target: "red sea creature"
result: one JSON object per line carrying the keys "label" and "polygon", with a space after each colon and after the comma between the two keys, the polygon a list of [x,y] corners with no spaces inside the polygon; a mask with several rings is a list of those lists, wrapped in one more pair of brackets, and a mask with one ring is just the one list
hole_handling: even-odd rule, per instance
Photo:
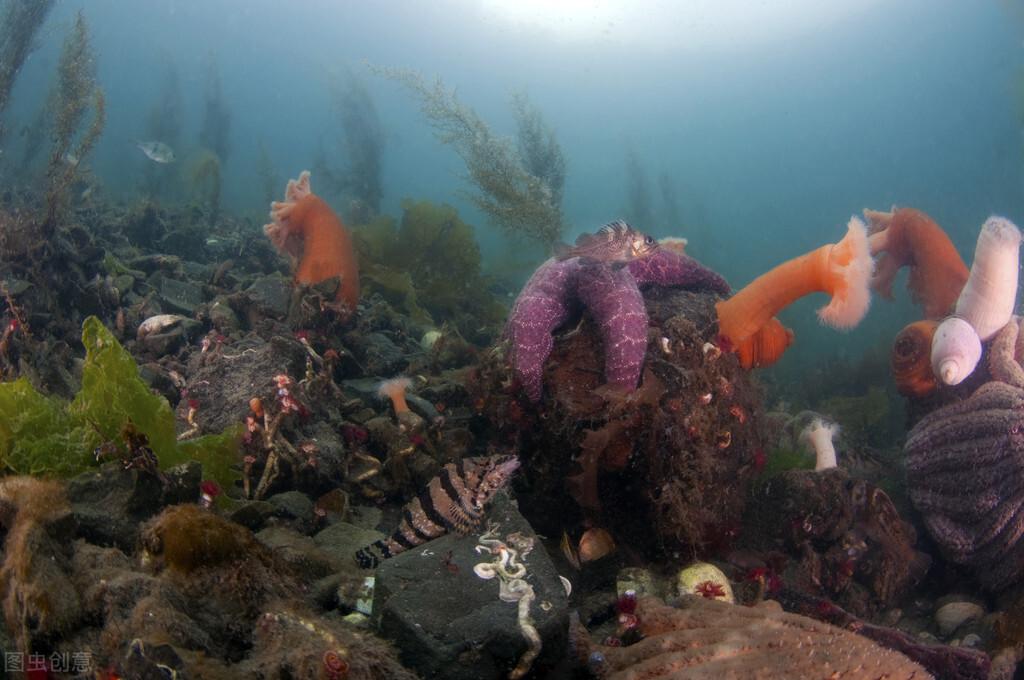
{"label": "red sea creature", "polygon": [[712,599],[725,596],[725,592],[721,584],[710,580],[708,580],[697,584],[694,588],[694,592],[705,598]]}
{"label": "red sea creature", "polygon": [[621,614],[632,614],[635,612],[637,604],[637,593],[633,590],[627,590],[617,599],[615,607],[617,612]]}
{"label": "red sea creature", "polygon": [[333,680],[344,680],[348,677],[349,671],[349,663],[337,652],[333,650],[329,650],[323,654],[322,661],[324,672],[324,677]]}
{"label": "red sea creature", "polygon": [[762,447],[756,447],[753,452],[752,460],[754,467],[757,472],[761,472],[764,468],[767,462],[767,457]]}
{"label": "red sea creature", "polygon": [[214,480],[204,480],[200,485],[200,499],[199,503],[202,508],[211,508],[216,499],[222,492],[220,486]]}

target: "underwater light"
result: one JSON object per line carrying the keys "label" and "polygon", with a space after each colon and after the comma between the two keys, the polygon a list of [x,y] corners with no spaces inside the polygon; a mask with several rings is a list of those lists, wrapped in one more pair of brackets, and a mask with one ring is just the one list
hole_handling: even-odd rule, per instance
{"label": "underwater light", "polygon": [[479,0],[478,6],[486,13],[523,28],[545,30],[565,39],[599,39],[627,45],[662,48],[750,47],[752,43],[781,40],[834,23],[850,15],[865,12],[881,0],[840,0],[824,3],[813,0],[776,0],[772,2],[752,2],[748,0],[688,0],[684,3],[667,0]]}

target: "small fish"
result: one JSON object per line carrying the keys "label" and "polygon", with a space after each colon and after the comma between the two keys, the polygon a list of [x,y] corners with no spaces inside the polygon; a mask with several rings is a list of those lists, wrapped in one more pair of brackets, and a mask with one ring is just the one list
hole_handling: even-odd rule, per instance
{"label": "small fish", "polygon": [[448,463],[420,494],[406,505],[398,527],[389,538],[377,541],[355,552],[355,560],[363,568],[376,567],[381,561],[450,532],[468,534],[479,527],[487,504],[499,490],[507,484],[512,474],[520,465],[516,456],[496,455],[487,457],[465,458],[455,463]]}
{"label": "small fish", "polygon": [[555,257],[559,260],[565,260],[574,257],[580,257],[582,261],[619,265],[623,265],[628,261],[650,255],[659,247],[657,241],[651,237],[637,231],[622,219],[603,225],[595,234],[584,234],[578,237],[574,246],[559,244],[555,249]]}
{"label": "small fish", "polygon": [[175,156],[172,148],[160,141],[151,141],[145,142],[137,141],[136,145],[147,157],[155,162],[163,164],[167,163],[171,163],[175,161]]}

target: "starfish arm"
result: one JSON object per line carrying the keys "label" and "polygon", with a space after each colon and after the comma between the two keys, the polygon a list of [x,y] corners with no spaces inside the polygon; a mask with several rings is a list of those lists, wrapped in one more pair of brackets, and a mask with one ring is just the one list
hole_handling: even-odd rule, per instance
{"label": "starfish arm", "polygon": [[577,277],[580,267],[578,259],[561,261],[549,259],[532,275],[515,302],[505,329],[505,335],[511,343],[511,359],[514,374],[531,401],[539,401],[541,394],[543,366],[553,347],[552,333],[567,320],[573,303]]}
{"label": "starfish arm", "polygon": [[649,256],[632,260],[627,267],[639,286],[655,285],[664,287],[677,286],[697,290],[708,290],[724,295],[730,293],[730,288],[725,279],[693,258],[667,249],[659,249]]}
{"label": "starfish arm", "polygon": [[648,320],[644,301],[634,278],[626,268],[612,269],[603,265],[582,267],[579,277],[577,291],[580,299],[599,326],[604,348],[606,382],[632,390],[638,384],[646,351]]}

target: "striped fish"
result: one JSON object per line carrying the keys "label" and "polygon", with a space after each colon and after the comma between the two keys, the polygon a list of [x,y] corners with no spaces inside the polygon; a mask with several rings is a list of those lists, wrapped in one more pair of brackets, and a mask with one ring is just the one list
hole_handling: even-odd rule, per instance
{"label": "striped fish", "polygon": [[639,232],[622,219],[604,225],[594,234],[583,234],[578,237],[574,245],[557,244],[555,248],[555,258],[560,261],[574,257],[579,257],[583,263],[605,263],[616,269],[631,260],[648,256],[659,248],[659,243],[651,237]]}
{"label": "striped fish", "polygon": [[355,561],[363,568],[374,568],[383,560],[450,532],[468,534],[479,527],[486,505],[500,489],[504,487],[520,463],[516,456],[496,455],[487,457],[469,458],[445,465],[438,476],[432,479],[425,489],[404,507],[402,519],[398,527],[389,538],[377,541],[355,552]]}

